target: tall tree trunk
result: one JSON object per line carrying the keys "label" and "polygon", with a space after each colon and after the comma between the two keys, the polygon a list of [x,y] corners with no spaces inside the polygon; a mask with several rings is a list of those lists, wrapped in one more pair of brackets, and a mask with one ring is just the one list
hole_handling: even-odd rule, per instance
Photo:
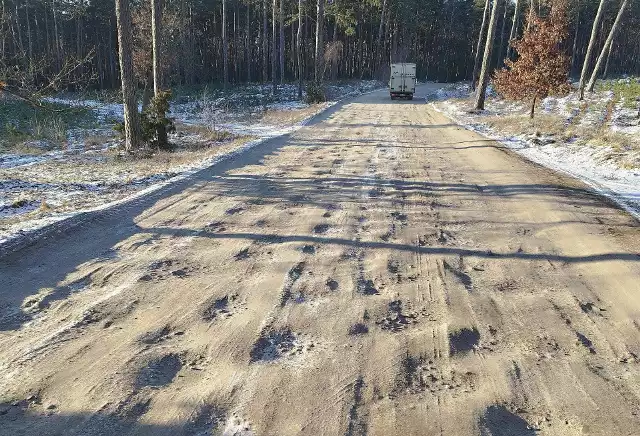
{"label": "tall tree trunk", "polygon": [[0,18],[0,39],[1,37],[0,45],[0,60],[5,63],[6,55],[6,36],[5,29],[6,15],[7,15],[6,11],[6,7],[5,0],[1,0],[2,8],[2,14]]}
{"label": "tall tree trunk", "polygon": [[483,110],[486,96],[486,89],[489,81],[491,57],[497,23],[497,12],[500,6],[500,0],[494,0],[494,4],[492,10],[491,17],[484,52],[482,67],[478,84],[475,106],[476,110]]}
{"label": "tall tree trunk", "polygon": [[279,3],[279,53],[280,75],[280,84],[284,84],[285,68],[285,47],[284,24],[284,0],[280,0]]}
{"label": "tall tree trunk", "polygon": [[387,0],[383,0],[379,26],[376,44],[376,55],[375,57],[377,66],[375,67],[379,66],[384,58],[383,49],[382,45],[383,39],[385,21],[387,6]]}
{"label": "tall tree trunk", "polygon": [[262,52],[262,80],[265,84],[268,80],[268,18],[267,14],[268,6],[268,0],[263,0],[263,29]]}
{"label": "tall tree trunk", "polygon": [[251,73],[252,69],[252,50],[251,27],[251,4],[249,1],[247,4],[246,27],[245,34],[246,40],[246,45],[245,52],[246,58],[247,78],[247,82],[250,83],[252,77]]}
{"label": "tall tree trunk", "polygon": [[490,0],[485,0],[485,4],[483,12],[483,17],[479,35],[475,55],[474,66],[472,76],[472,89],[475,90],[478,77],[478,71],[480,64],[480,53],[482,45],[486,31],[487,20],[489,12]]}
{"label": "tall tree trunk", "polygon": [[580,21],[580,5],[579,0],[577,0],[576,7],[576,13],[575,30],[573,44],[572,49],[570,69],[572,75],[574,70],[577,51],[577,42],[579,33],[580,25],[579,27]]}
{"label": "tall tree trunk", "polygon": [[604,10],[606,0],[600,0],[600,2],[592,28],[591,34],[581,73],[579,82],[579,86],[580,100],[584,99],[584,93],[585,83],[590,63],[592,53],[596,40],[598,31]]}
{"label": "tall tree trunk", "polygon": [[529,11],[527,23],[527,31],[530,30],[530,29],[533,19],[535,9],[534,0],[530,0]]}
{"label": "tall tree trunk", "polygon": [[[604,70],[602,75],[602,79],[606,79],[608,76],[610,62],[611,56],[613,49],[613,40],[612,43],[607,51],[607,53],[605,65]],[[614,39],[615,41],[615,36]]]}
{"label": "tall tree trunk", "polygon": [[129,6],[129,0],[115,0],[115,8],[117,23],[121,78],[121,86],[123,98],[124,114],[125,150],[131,151],[139,146],[141,141],[138,116],[132,58],[132,33],[131,18]]}
{"label": "tall tree trunk", "polygon": [[297,52],[298,74],[298,98],[302,100],[303,82],[303,62],[302,49],[303,45],[302,41],[303,29],[303,12],[302,8],[303,4],[303,0],[298,0],[298,18],[297,41]]}
{"label": "tall tree trunk", "polygon": [[317,84],[321,84],[323,80],[324,70],[324,14],[325,0],[317,0],[317,13],[316,30],[315,53],[315,80]]}
{"label": "tall tree trunk", "polygon": [[500,38],[500,42],[497,59],[497,66],[500,67],[503,65],[504,57],[503,53],[504,51],[504,41],[506,25],[508,12],[508,4],[509,3],[505,2],[504,12],[501,29]]}
{"label": "tall tree trunk", "polygon": [[[153,56],[152,63],[153,85],[154,96],[158,98],[163,87],[163,82],[161,62],[161,56],[162,15],[161,2],[163,0],[152,0],[152,50]],[[167,148],[168,144],[167,137],[167,132],[165,126],[161,124],[158,124],[157,129],[157,146],[160,148]],[[163,116],[166,114],[160,114]]]}
{"label": "tall tree trunk", "polygon": [[600,68],[602,67],[602,63],[607,53],[610,49],[616,32],[618,28],[623,15],[628,5],[629,0],[623,0],[614,22],[608,36],[597,60],[593,71],[587,86],[587,91],[593,92],[595,84],[597,80]]}
{"label": "tall tree trunk", "polygon": [[513,52],[513,48],[511,44],[513,40],[517,38],[517,32],[519,13],[519,0],[515,0],[513,17],[511,29],[509,37],[507,52],[507,58],[511,57]]}
{"label": "tall tree trunk", "polygon": [[26,19],[27,37],[28,43],[28,55],[31,66],[33,62],[33,44],[31,28],[30,9],[30,5],[28,0],[26,0],[24,5],[25,9]]}
{"label": "tall tree trunk", "polygon": [[[58,27],[57,9],[55,4],[55,0],[52,0],[52,4],[54,25],[54,39],[55,43],[56,63],[58,70],[61,68],[61,52],[60,54],[61,46],[61,36]],[[109,25],[110,33],[112,28],[111,17],[110,19]]]}
{"label": "tall tree trunk", "polygon": [[152,18],[152,55],[153,87],[154,95],[157,97],[159,93],[162,89],[161,66],[160,60],[161,56],[160,50],[161,44],[161,27],[162,23],[161,0],[152,0],[152,6],[151,10]]}
{"label": "tall tree trunk", "polygon": [[223,85],[225,90],[228,85],[229,75],[228,66],[228,41],[227,18],[227,0],[222,0],[222,24],[223,64]]}
{"label": "tall tree trunk", "polygon": [[277,26],[278,22],[277,15],[277,0],[273,0],[272,5],[272,43],[271,52],[272,60],[271,64],[272,68],[272,80],[273,94],[275,95],[277,92],[277,63],[278,59],[277,50],[277,41],[278,37],[277,32]]}

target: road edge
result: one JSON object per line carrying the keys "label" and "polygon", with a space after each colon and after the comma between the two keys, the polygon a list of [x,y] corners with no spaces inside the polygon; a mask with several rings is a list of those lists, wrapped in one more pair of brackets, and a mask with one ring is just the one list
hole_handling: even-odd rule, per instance
{"label": "road edge", "polygon": [[347,96],[338,100],[331,102],[317,112],[298,123],[287,128],[277,135],[255,139],[244,144],[236,149],[213,158],[204,165],[188,170],[168,179],[151,185],[126,197],[88,209],[83,209],[54,217],[48,222],[28,230],[20,230],[14,235],[9,237],[0,243],[0,259],[45,239],[56,233],[63,233],[91,219],[95,214],[105,212],[122,205],[142,198],[162,189],[186,180],[198,173],[221,163],[237,157],[271,140],[276,139],[295,132],[306,126],[311,125],[315,120],[329,111],[354,99],[385,89],[383,86],[357,95]]}

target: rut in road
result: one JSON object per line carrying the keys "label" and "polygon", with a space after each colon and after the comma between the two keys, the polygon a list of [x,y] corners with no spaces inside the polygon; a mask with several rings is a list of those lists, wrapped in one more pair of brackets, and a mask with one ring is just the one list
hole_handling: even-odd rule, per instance
{"label": "rut in road", "polygon": [[274,139],[239,157],[206,170],[188,180],[112,210],[92,215],[75,227],[0,258],[0,434],[331,435],[584,435],[635,434],[640,426],[640,242],[637,222],[575,181],[526,162],[497,145],[459,127],[420,101],[392,102],[381,92],[341,104],[291,136]]}

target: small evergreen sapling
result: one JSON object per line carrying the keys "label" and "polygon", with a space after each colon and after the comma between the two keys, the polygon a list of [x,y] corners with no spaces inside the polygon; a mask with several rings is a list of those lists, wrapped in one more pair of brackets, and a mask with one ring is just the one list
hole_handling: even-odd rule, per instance
{"label": "small evergreen sapling", "polygon": [[549,16],[545,18],[538,17],[535,13],[530,15],[528,24],[521,39],[510,43],[518,54],[516,61],[506,60],[506,67],[495,74],[494,83],[498,92],[508,99],[530,102],[531,106],[530,117],[534,118],[535,106],[537,101],[551,95],[560,95],[568,93],[571,89],[568,80],[570,58],[563,49],[562,44],[568,33],[567,5],[565,1],[561,0],[553,3]]}

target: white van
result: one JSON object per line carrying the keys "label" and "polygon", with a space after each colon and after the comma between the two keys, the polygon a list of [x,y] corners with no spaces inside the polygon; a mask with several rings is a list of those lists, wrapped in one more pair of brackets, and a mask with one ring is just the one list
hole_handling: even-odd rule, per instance
{"label": "white van", "polygon": [[411,100],[415,92],[416,84],[416,64],[412,63],[395,63],[391,65],[391,74],[389,84],[391,98],[394,99],[398,97],[406,97]]}

